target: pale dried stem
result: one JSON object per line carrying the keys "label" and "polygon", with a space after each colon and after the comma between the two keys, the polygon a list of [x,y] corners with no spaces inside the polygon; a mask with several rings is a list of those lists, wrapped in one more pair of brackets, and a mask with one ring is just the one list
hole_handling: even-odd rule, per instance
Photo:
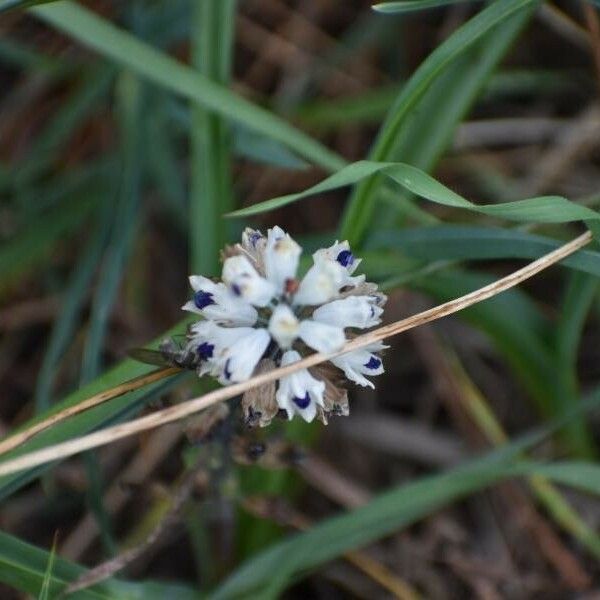
{"label": "pale dried stem", "polygon": [[133,420],[129,422],[115,426],[32,452],[0,464],[0,476],[4,476],[76,454],[189,416],[219,402],[232,398],[248,390],[306,368],[311,367],[352,351],[364,348],[375,342],[380,341],[405,331],[447,316],[498,294],[513,287],[575,252],[590,242],[592,238],[591,232],[587,232],[505,277],[465,295],[410,317],[382,327],[356,338],[349,342],[339,351],[329,354],[315,353],[297,362],[254,377],[247,381],[218,389],[205,395]]}
{"label": "pale dried stem", "polygon": [[56,413],[34,425],[1,441],[0,446],[0,455],[19,446],[40,432],[68,418],[88,410],[112,399],[156,382],[181,371],[177,368],[169,368],[156,370],[144,375],[135,378],[108,390],[99,393],[71,407]]}

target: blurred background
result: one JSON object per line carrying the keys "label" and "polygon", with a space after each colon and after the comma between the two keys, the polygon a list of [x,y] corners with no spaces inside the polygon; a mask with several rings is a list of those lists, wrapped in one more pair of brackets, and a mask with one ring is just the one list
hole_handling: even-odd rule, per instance
{"label": "blurred background", "polygon": [[[181,321],[190,272],[218,275],[220,247],[237,239],[244,226],[283,226],[309,251],[348,231],[365,272],[391,295],[384,320],[388,323],[469,291],[515,269],[581,231],[579,225],[518,225],[417,201],[400,188],[381,181],[325,194],[250,219],[222,219],[224,213],[276,196],[305,189],[348,162],[369,158],[406,162],[423,169],[474,202],[494,203],[556,193],[595,209],[600,203],[600,29],[596,5],[577,1],[525,3],[461,50],[460,37],[488,5],[469,1],[398,16],[379,14],[365,1],[301,0],[190,1],[186,0],[106,0],[0,12],[0,433],[6,434],[65,400],[72,403],[151,369],[126,357],[130,348],[146,345]],[[566,413],[597,388],[600,377],[598,255],[591,249],[582,268],[553,268],[517,290],[392,340],[375,392],[351,388],[351,415],[328,424],[277,423],[265,430],[244,430],[235,401],[226,414],[161,428],[0,483],[0,522],[6,563],[0,566],[1,598],[37,597],[52,546],[57,557],[91,567],[112,559],[110,570],[133,582],[157,580],[208,592],[245,562],[297,530],[364,504],[385,490],[441,472]],[[435,506],[416,524],[406,523],[342,560],[324,560],[300,577],[291,577],[276,593],[287,598],[592,598],[600,592],[600,504],[589,494],[514,481]],[[199,395],[208,385],[187,374],[146,387],[47,436],[41,442],[53,442]],[[580,414],[556,437],[535,449],[534,456],[595,460],[600,425],[594,415]],[[407,86],[415,85],[429,54],[455,38],[460,50],[428,78],[426,90],[401,114]],[[344,230],[357,199],[368,200],[372,210]],[[178,597],[175,588],[131,588],[144,597]],[[11,555],[32,566],[14,576]],[[267,112],[252,112],[231,98],[244,98]],[[167,56],[189,67],[184,74],[162,59]],[[255,590],[237,597],[271,597]],[[112,26],[128,35],[112,37]]]}

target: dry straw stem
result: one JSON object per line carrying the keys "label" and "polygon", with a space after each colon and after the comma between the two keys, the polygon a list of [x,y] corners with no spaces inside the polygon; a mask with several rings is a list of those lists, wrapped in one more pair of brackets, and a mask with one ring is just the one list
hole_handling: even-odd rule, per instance
{"label": "dry straw stem", "polygon": [[329,354],[315,353],[297,362],[254,377],[247,381],[218,389],[205,395],[133,420],[125,423],[25,454],[17,458],[0,463],[0,476],[4,476],[60,459],[187,417],[217,403],[237,396],[248,390],[288,375],[302,369],[314,366],[351,351],[357,350],[405,331],[436,320],[492,297],[520,283],[577,251],[592,240],[591,232],[587,232],[505,277],[465,295],[407,318],[377,329],[353,339],[337,352]]}
{"label": "dry straw stem", "polygon": [[75,405],[56,413],[34,425],[0,442],[0,455],[19,446],[40,432],[64,420],[101,404],[105,402],[180,372],[180,369],[173,367],[159,369],[132,379],[110,389],[99,393]]}

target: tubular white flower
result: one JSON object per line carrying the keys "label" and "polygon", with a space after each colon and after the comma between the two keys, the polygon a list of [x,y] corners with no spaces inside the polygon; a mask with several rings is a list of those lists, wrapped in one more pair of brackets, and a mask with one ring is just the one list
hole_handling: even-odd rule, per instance
{"label": "tubular white flower", "polygon": [[380,316],[384,309],[377,305],[377,298],[368,296],[350,296],[346,298],[332,301],[317,308],[313,313],[312,318],[317,321],[344,328],[351,327],[363,329],[373,327],[381,322]]}
{"label": "tubular white flower", "polygon": [[252,304],[259,307],[263,307],[269,304],[276,292],[276,289],[274,284],[260,276],[248,259],[242,255],[236,255],[226,259],[223,266],[222,278],[234,295],[242,298]]}
{"label": "tubular white flower", "polygon": [[348,241],[338,242],[337,240],[332,246],[316,251],[313,255],[313,259],[315,263],[330,262],[338,264],[343,267],[344,271],[342,286],[350,286],[354,287],[364,282],[365,276],[363,275],[351,277],[363,259],[358,259],[352,254]]}
{"label": "tubular white flower", "polygon": [[322,304],[331,300],[337,296],[341,287],[344,285],[345,273],[344,269],[340,264],[330,261],[320,261],[311,267],[302,280],[294,297],[294,304],[299,305],[315,305]]}
{"label": "tubular white flower", "polygon": [[305,320],[300,323],[298,335],[308,346],[319,352],[326,353],[334,352],[340,349],[346,341],[343,328],[310,320]]}
{"label": "tubular white flower", "polygon": [[364,387],[368,386],[374,389],[374,384],[363,375],[370,375],[372,376],[382,374],[384,370],[381,358],[373,353],[388,347],[380,342],[377,342],[368,346],[363,349],[347,353],[338,357],[331,359],[332,363],[339,368],[344,371],[345,376],[350,380]]}
{"label": "tubular white flower", "polygon": [[266,276],[276,287],[279,294],[284,291],[286,281],[295,277],[300,255],[302,251],[301,247],[283,230],[277,226],[268,230],[267,242],[264,254]]}
{"label": "tubular white flower", "polygon": [[[313,254],[313,264],[301,281],[295,278],[302,248],[280,227],[273,227],[265,237],[261,232],[248,228],[243,232],[241,242],[224,248],[222,281],[218,283],[201,276],[189,277],[195,297],[182,308],[203,316],[205,320],[196,323],[189,329],[187,346],[182,348],[172,339],[162,350],[172,363],[185,368],[196,369],[199,375],[209,374],[225,385],[245,381],[267,364],[267,370],[299,360],[310,350],[332,355],[342,349],[346,340],[345,329],[365,329],[379,324],[386,298],[373,283],[365,282],[364,277],[353,275],[360,262],[352,255],[348,241],[338,242]],[[383,373],[381,360],[376,353],[384,347],[380,342],[333,359],[328,368],[302,370],[281,379],[277,390],[275,382],[266,387],[262,386],[245,394],[242,403],[249,424],[267,425],[281,408],[291,420],[296,413],[309,422],[316,417],[326,424],[330,416],[348,414],[347,394],[341,378],[331,373],[331,364],[343,371],[347,379],[360,385],[373,387],[367,376]]]}
{"label": "tubular white flower", "polygon": [[186,303],[181,309],[199,314],[216,323],[231,326],[250,326],[256,323],[258,314],[255,308],[240,298],[233,295],[224,283],[216,283],[203,276],[190,276],[189,281],[194,292],[194,299]]}
{"label": "tubular white flower", "polygon": [[[279,407],[287,412],[288,419],[292,419],[294,414],[298,414],[308,422],[313,420],[317,411],[317,405],[324,406],[323,397],[325,390],[325,383],[314,378],[305,368],[281,379],[276,395],[276,400]],[[281,361],[282,366],[288,365],[301,359],[300,354],[292,349],[283,354]]]}
{"label": "tubular white flower", "polygon": [[257,364],[262,357],[270,342],[270,334],[264,329],[257,329],[249,327],[221,327],[210,321],[203,321],[191,327],[192,338],[190,343],[196,346],[195,350],[202,360],[199,370],[199,375],[210,374],[218,378],[219,382],[225,385],[247,380],[252,374]]}
{"label": "tubular white flower", "polygon": [[299,321],[290,307],[284,304],[280,304],[274,309],[268,325],[269,331],[274,339],[282,349],[286,349],[290,348],[293,342],[298,336],[300,325]]}

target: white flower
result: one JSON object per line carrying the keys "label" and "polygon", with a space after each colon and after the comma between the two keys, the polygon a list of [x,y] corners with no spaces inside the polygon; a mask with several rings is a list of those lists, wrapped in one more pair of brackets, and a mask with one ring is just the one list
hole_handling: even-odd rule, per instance
{"label": "white flower", "polygon": [[254,306],[263,307],[269,304],[276,292],[275,285],[270,281],[261,277],[246,257],[242,255],[237,255],[228,258],[225,260],[222,273],[222,279],[227,284],[234,295],[242,298]]}
{"label": "white flower", "polygon": [[345,272],[343,267],[338,263],[331,261],[319,261],[311,267],[302,280],[294,297],[294,304],[301,305],[318,305],[329,301],[336,297],[345,280]]}
{"label": "white flower", "polygon": [[194,293],[194,299],[185,304],[182,309],[191,312],[197,313],[217,323],[230,326],[251,326],[256,322],[258,314],[255,308],[243,300],[233,295],[224,283],[216,283],[203,276],[190,276],[189,280]]}
{"label": "white flower", "polygon": [[378,300],[376,297],[364,296],[350,296],[340,300],[335,300],[319,307],[313,312],[312,318],[317,321],[344,328],[348,327],[361,328],[361,329],[373,327],[381,322],[380,316],[384,309],[377,305]]}
{"label": "white flower", "polygon": [[382,374],[384,371],[381,359],[375,353],[388,347],[379,342],[376,342],[360,350],[353,351],[331,359],[332,363],[343,371],[348,379],[362,386],[367,386],[374,388],[374,384],[363,376],[370,375],[372,376]]}
{"label": "white flower", "polygon": [[307,319],[300,323],[298,335],[308,346],[319,352],[326,353],[334,352],[340,349],[346,341],[343,329],[339,327]]}
{"label": "white flower", "polygon": [[356,277],[351,277],[363,259],[357,259],[352,253],[348,241],[338,242],[337,240],[333,245],[328,248],[320,249],[313,254],[313,259],[315,263],[329,262],[341,265],[344,269],[343,286],[350,286],[354,287],[365,281],[365,276],[361,275]]}
{"label": "white flower", "polygon": [[269,331],[274,339],[282,349],[286,349],[290,348],[294,340],[298,337],[300,322],[290,307],[284,304],[280,304],[275,308],[269,321]]}
{"label": "white flower", "polygon": [[191,327],[192,338],[190,343],[200,357],[201,363],[199,370],[199,375],[208,374],[217,377],[222,384],[229,384],[239,382],[248,379],[270,343],[270,336],[266,330],[247,327],[221,327],[210,321],[203,321]]}
{"label": "white flower", "polygon": [[[258,231],[247,228],[242,235],[242,242],[225,248],[221,283],[198,275],[189,278],[195,295],[182,309],[201,314],[204,319],[191,326],[186,347],[179,350],[175,342],[168,343],[168,351],[183,359],[176,363],[183,368],[195,368],[200,376],[209,374],[225,385],[245,381],[266,366],[271,369],[298,361],[310,350],[328,354],[341,350],[346,342],[345,329],[365,329],[379,324],[386,298],[374,283],[364,282],[364,276],[353,276],[360,261],[352,255],[348,242],[338,242],[313,254],[313,264],[300,282],[295,278],[302,248],[280,227],[273,227],[265,237]],[[328,367],[323,369],[302,370],[281,379],[277,390],[274,382],[245,395],[242,404],[249,423],[267,425],[277,412],[277,405],[291,418],[297,413],[310,422],[317,416],[324,424],[331,415],[348,414],[347,392]],[[343,371],[347,379],[364,386],[373,384],[364,376],[382,374],[383,367],[376,353],[385,347],[380,343],[332,359],[333,365]]]}
{"label": "white flower", "polygon": [[[316,379],[304,368],[292,374],[281,378],[276,395],[276,400],[279,407],[287,412],[288,419],[292,419],[295,413],[300,414],[308,423],[313,420],[317,411],[317,405],[324,406],[323,399],[325,388],[325,383]],[[283,354],[281,361],[281,367],[301,360],[300,354],[292,349]]]}
{"label": "white flower", "polygon": [[285,290],[286,281],[295,278],[300,255],[302,251],[301,247],[285,232],[277,226],[268,230],[266,247],[264,251],[264,259],[266,275],[269,280],[276,286],[278,292],[281,293]]}

